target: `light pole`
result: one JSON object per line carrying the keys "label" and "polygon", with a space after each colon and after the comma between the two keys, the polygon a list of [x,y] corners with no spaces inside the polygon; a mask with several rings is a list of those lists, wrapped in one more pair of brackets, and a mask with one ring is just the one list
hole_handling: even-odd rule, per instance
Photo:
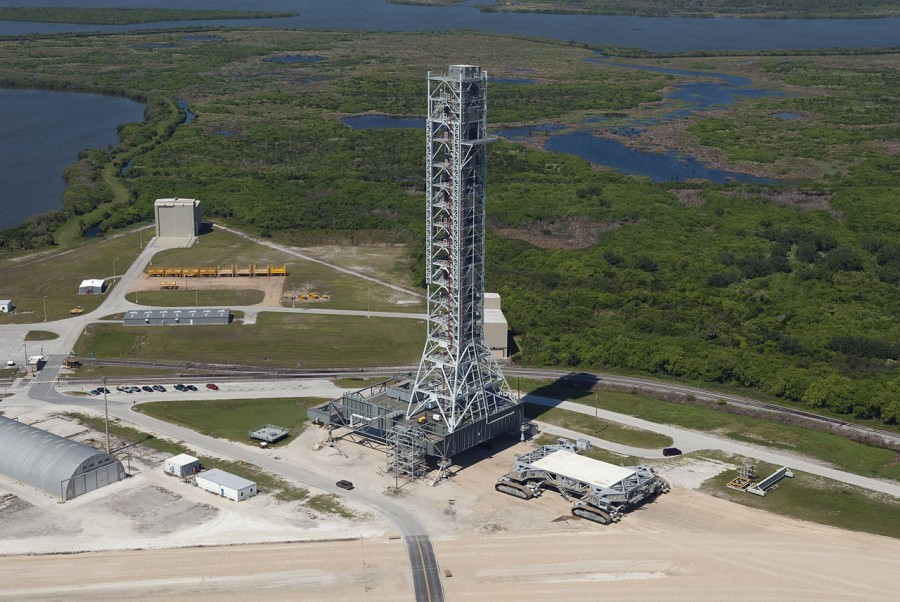
{"label": "light pole", "polygon": [[46,301],[47,296],[43,296],[43,300],[44,318],[44,322],[48,321],[47,320]]}
{"label": "light pole", "polygon": [[106,378],[105,375],[102,379],[104,400],[105,418],[106,449],[108,455],[110,452],[110,444],[108,418],[107,389],[107,385]]}
{"label": "light pole", "polygon": [[117,257],[112,260],[113,264],[113,278],[115,281],[116,275],[116,260],[118,259]]}
{"label": "light pole", "polygon": [[143,246],[142,237],[142,229],[140,228],[138,228],[139,236],[139,248],[143,249],[142,248]]}
{"label": "light pole", "polygon": [[295,302],[296,296],[293,282],[291,282],[291,290],[292,308],[296,307],[295,306]]}

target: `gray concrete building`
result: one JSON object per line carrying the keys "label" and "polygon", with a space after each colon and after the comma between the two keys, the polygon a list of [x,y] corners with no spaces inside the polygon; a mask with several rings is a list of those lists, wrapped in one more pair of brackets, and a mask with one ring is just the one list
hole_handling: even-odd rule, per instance
{"label": "gray concrete building", "polygon": [[127,474],[121,462],[110,454],[8,418],[0,416],[0,475],[36,488],[65,501],[126,478]]}
{"label": "gray concrete building", "polygon": [[196,237],[199,233],[201,218],[200,200],[171,198],[169,199],[157,199],[154,205],[157,237]]}
{"label": "gray concrete building", "polygon": [[230,309],[163,309],[133,310],[126,312],[123,322],[125,326],[179,325],[198,325],[229,324],[231,316]]}

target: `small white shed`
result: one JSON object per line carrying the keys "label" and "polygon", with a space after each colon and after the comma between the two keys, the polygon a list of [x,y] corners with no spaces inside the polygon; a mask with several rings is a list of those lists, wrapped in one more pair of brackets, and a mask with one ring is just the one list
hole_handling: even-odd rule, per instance
{"label": "small white shed", "polygon": [[7,313],[11,312],[14,307],[12,300],[0,300],[0,313]]}
{"label": "small white shed", "polygon": [[82,281],[79,287],[79,294],[102,294],[105,289],[105,281],[101,279],[87,279]]}
{"label": "small white shed", "polygon": [[179,454],[165,460],[164,465],[165,472],[181,477],[200,471],[200,460],[187,454]]}
{"label": "small white shed", "polygon": [[196,477],[196,484],[203,489],[238,502],[257,494],[256,483],[224,471],[219,469],[211,469],[200,473]]}

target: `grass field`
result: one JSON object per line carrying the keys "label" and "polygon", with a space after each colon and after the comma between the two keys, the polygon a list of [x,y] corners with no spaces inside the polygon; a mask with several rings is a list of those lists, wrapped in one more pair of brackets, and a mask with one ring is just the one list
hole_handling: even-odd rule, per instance
{"label": "grass field", "polygon": [[[303,260],[222,230],[214,230],[199,237],[197,244],[189,248],[167,250],[155,255],[150,265],[158,267],[199,267],[238,264],[279,265],[286,264],[288,271],[283,291],[314,292],[331,296],[328,301],[316,303],[316,307],[380,311],[424,311],[424,301],[397,293],[377,284],[314,262]],[[316,247],[315,254],[344,267],[355,269],[399,285],[410,286],[410,271],[402,246],[366,248],[353,247],[353,253],[325,247]],[[138,295],[141,303],[165,305],[176,304],[163,293],[158,296],[147,296],[142,292]],[[193,294],[189,291],[173,291],[191,297],[183,303],[194,303]],[[214,301],[217,305],[238,304],[227,301]],[[133,294],[129,294],[129,300],[134,300]],[[209,298],[224,299],[218,296]]]}
{"label": "grass field", "polygon": [[24,339],[26,341],[38,341],[53,340],[58,338],[58,335],[55,333],[46,331],[38,330],[32,330],[27,332]]}
{"label": "grass field", "polygon": [[612,442],[647,449],[660,448],[669,446],[673,443],[670,437],[644,430],[624,426],[603,420],[598,420],[590,416],[566,410],[525,403],[525,416],[529,419],[537,419],[564,428],[574,430],[585,435],[597,437]]}
{"label": "grass field", "polygon": [[188,290],[156,291],[133,292],[126,295],[127,300],[145,305],[154,306],[177,307],[235,306],[254,305],[261,302],[264,298],[264,292],[257,290],[214,290],[190,289]]}
{"label": "grass field", "polygon": [[131,233],[95,242],[68,251],[43,253],[19,260],[7,259],[0,261],[0,287],[4,292],[4,298],[12,299],[18,312],[32,310],[30,314],[19,313],[15,315],[3,314],[0,318],[0,324],[17,323],[35,323],[44,321],[44,303],[46,303],[46,318],[50,321],[71,317],[68,312],[70,308],[81,305],[89,312],[97,308],[104,299],[105,295],[78,295],[78,287],[82,280],[92,278],[107,278],[113,276],[114,258],[116,274],[124,273],[140,252],[140,236],[136,233]]}
{"label": "grass field", "polygon": [[247,435],[249,431],[264,424],[273,424],[290,430],[290,435],[274,445],[283,445],[291,441],[302,432],[306,421],[306,411],[308,407],[324,400],[316,398],[278,398],[271,399],[236,400],[219,399],[172,401],[145,403],[134,406],[135,411],[147,414],[165,421],[181,425],[208,436],[227,439],[239,442],[252,442]]}
{"label": "grass field", "polygon": [[91,352],[97,357],[239,364],[278,368],[364,367],[406,365],[413,363],[418,359],[424,339],[424,324],[405,319],[385,319],[342,316],[272,314],[262,313],[254,325],[239,324],[184,327],[127,327],[109,324],[95,324],[88,326],[86,334],[79,339],[75,352],[82,357],[88,357]]}
{"label": "grass field", "polygon": [[543,396],[575,401],[591,407],[597,404],[603,409],[633,416],[654,422],[703,431],[745,442],[790,451],[827,462],[841,469],[861,475],[900,480],[900,465],[894,452],[857,443],[836,435],[794,426],[783,425],[749,417],[729,414],[710,409],[665,401],[644,395],[604,391],[595,392],[519,378],[518,384],[524,392],[534,392]]}
{"label": "grass field", "polygon": [[[744,505],[799,519],[856,531],[862,531],[900,539],[900,501],[887,495],[878,494],[859,488],[799,471],[793,471],[795,477],[782,479],[776,489],[764,497],[728,489],[724,486],[737,475],[736,471],[727,471],[706,481],[700,490]],[[757,461],[757,475],[763,479],[780,467]]]}

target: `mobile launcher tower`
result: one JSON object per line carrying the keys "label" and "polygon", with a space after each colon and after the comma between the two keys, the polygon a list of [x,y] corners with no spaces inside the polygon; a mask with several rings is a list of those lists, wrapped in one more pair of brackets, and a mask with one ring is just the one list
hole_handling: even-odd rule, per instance
{"label": "mobile launcher tower", "polygon": [[511,392],[484,339],[483,310],[484,290],[486,151],[490,139],[487,134],[487,73],[477,66],[451,65],[446,74],[428,74],[426,185],[427,258],[426,275],[428,318],[426,343],[415,379],[387,381],[309,409],[309,418],[333,428],[343,427],[388,444],[388,469],[414,478],[425,473],[425,455],[438,458],[440,467],[448,466],[450,457],[505,432],[518,430],[523,420],[523,406]]}

